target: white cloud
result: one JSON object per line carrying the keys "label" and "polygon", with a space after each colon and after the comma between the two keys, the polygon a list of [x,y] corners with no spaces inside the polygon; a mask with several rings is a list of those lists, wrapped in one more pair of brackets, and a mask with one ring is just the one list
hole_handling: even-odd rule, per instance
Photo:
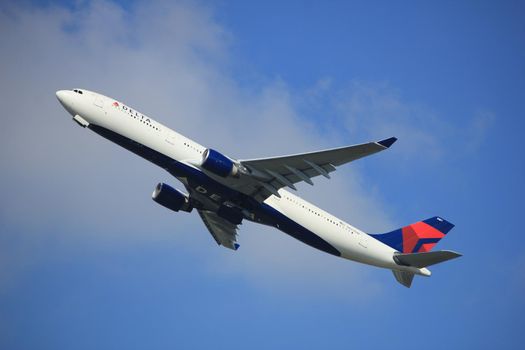
{"label": "white cloud", "polygon": [[[241,158],[268,156],[335,146],[352,138],[356,142],[385,135],[407,136],[408,143],[400,146],[409,157],[414,147],[424,148],[434,155],[440,152],[434,135],[421,126],[430,120],[435,128],[444,128],[417,107],[405,104],[386,86],[372,87],[358,82],[330,101],[337,116],[329,127],[323,129],[301,117],[300,112],[333,90],[330,78],[324,78],[315,86],[303,92],[292,92],[284,81],[274,79],[248,91],[241,88],[229,71],[229,45],[233,36],[214,20],[212,8],[187,2],[144,2],[127,11],[110,1],[92,1],[72,10],[56,7],[33,9],[13,5],[0,14],[1,92],[4,125],[0,130],[0,153],[4,163],[0,217],[5,224],[18,227],[30,233],[52,228],[74,236],[76,227],[83,227],[97,236],[125,235],[126,240],[179,239],[184,248],[209,257],[210,269],[221,266],[221,273],[234,273],[264,289],[278,282],[284,292],[299,288],[346,298],[348,294],[363,295],[380,291],[375,278],[368,275],[371,269],[318,252],[276,231],[250,224],[243,225],[240,235],[242,247],[238,253],[216,249],[196,216],[170,213],[154,204],[148,197],[157,181],[174,182],[169,175],[74,124],[55,99],[54,92],[59,89],[81,87],[98,91],[122,100],[165,124],[202,143]],[[381,232],[392,225],[379,193],[365,188],[367,184],[357,169],[336,172],[331,181],[317,180],[315,187],[301,186],[299,193],[316,204],[366,230]],[[175,235],[174,223],[193,232]],[[343,124],[347,132],[337,130]]]}
{"label": "white cloud", "polygon": [[345,125],[349,135],[357,135],[361,134],[372,135],[396,136],[400,139],[395,148],[397,159],[402,160],[428,158],[435,159],[441,156],[443,146],[441,140],[449,126],[442,120],[436,117],[434,112],[422,106],[405,102],[397,91],[393,89],[386,83],[365,83],[354,80],[337,98],[337,102],[339,118]]}
{"label": "white cloud", "polygon": [[466,140],[465,149],[465,153],[470,154],[477,152],[486,139],[487,135],[495,120],[495,115],[491,111],[485,110],[478,110],[474,115],[466,129],[466,131],[462,137]]}

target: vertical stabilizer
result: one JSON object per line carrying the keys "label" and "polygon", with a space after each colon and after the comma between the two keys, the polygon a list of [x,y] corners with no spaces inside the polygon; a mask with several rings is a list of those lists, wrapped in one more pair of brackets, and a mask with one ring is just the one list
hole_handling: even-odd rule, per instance
{"label": "vertical stabilizer", "polygon": [[426,220],[420,221],[396,230],[383,234],[372,234],[371,236],[402,253],[429,252],[454,226],[453,224],[440,217],[436,216]]}

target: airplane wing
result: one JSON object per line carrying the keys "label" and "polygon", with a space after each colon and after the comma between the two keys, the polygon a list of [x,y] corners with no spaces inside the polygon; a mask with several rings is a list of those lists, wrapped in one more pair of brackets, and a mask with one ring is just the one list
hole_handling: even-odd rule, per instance
{"label": "airplane wing", "polygon": [[329,173],[335,171],[336,167],[363,157],[371,155],[389,148],[398,138],[392,137],[376,142],[372,142],[356,145],[314,152],[299,154],[278,157],[244,160],[240,160],[241,164],[250,171],[257,180],[258,193],[254,195],[261,200],[263,200],[272,194],[280,197],[277,191],[281,188],[287,186],[295,190],[294,184],[303,181],[313,185],[311,178],[321,175],[330,178]]}
{"label": "airplane wing", "polygon": [[203,210],[198,210],[199,214],[207,228],[217,243],[218,244],[237,251],[238,246],[236,239],[238,226],[225,219],[222,218],[215,213],[211,211]]}

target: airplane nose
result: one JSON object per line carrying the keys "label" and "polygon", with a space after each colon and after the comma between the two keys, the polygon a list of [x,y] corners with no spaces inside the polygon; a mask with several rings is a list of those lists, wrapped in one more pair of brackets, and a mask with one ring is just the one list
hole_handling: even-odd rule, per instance
{"label": "airplane nose", "polygon": [[73,104],[74,106],[72,95],[71,97],[72,92],[67,90],[60,90],[56,92],[56,96],[60,103],[71,115],[75,115],[76,114],[73,109]]}
{"label": "airplane nose", "polygon": [[60,91],[56,91],[56,96],[58,100],[62,103],[63,103],[65,95],[65,91],[63,90],[58,90]]}

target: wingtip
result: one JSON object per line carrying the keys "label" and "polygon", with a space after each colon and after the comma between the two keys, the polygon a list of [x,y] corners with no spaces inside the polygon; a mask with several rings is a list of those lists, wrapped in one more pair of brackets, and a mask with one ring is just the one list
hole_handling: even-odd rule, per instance
{"label": "wingtip", "polygon": [[453,256],[453,258],[458,258],[463,256],[463,254],[455,251],[448,250],[444,250],[444,252],[446,252],[451,256]]}
{"label": "wingtip", "polygon": [[392,137],[385,139],[377,142],[377,143],[386,148],[388,148],[397,141],[397,138],[395,137]]}

